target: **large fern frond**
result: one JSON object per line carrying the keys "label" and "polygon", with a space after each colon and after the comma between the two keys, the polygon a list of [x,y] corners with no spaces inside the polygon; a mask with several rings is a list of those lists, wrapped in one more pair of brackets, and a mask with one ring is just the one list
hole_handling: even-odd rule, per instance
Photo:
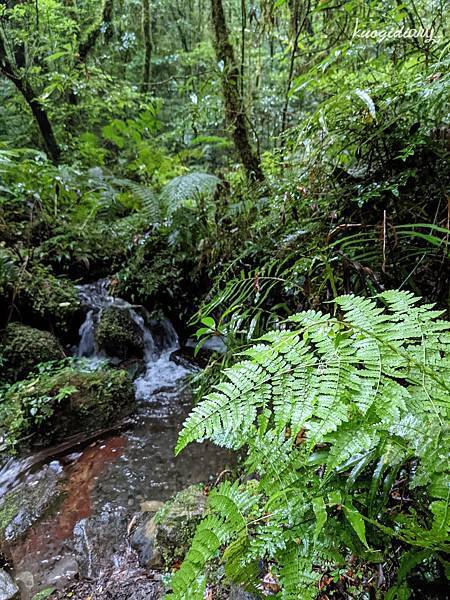
{"label": "large fern frond", "polygon": [[194,172],[176,177],[165,185],[161,193],[161,199],[169,216],[185,201],[190,199],[199,194],[212,193],[220,182],[219,178],[213,175],[200,172]]}
{"label": "large fern frond", "polygon": [[[259,558],[277,565],[282,599],[314,598],[318,579],[314,566],[318,560],[339,560],[340,551],[368,548],[365,521],[375,524],[384,535],[393,536],[412,546],[442,551],[448,534],[449,478],[447,459],[450,443],[446,425],[450,411],[450,392],[446,377],[450,369],[450,326],[431,305],[419,305],[419,299],[407,292],[388,291],[372,299],[347,296],[336,298],[337,318],[310,310],[292,317],[290,329],[269,332],[255,346],[242,353],[243,360],[224,371],[222,381],[193,410],[180,434],[177,453],[194,440],[210,439],[221,445],[249,450],[244,468],[258,479],[249,497],[245,487],[223,486],[211,496],[210,507],[217,537],[214,552],[227,545],[223,555],[227,576],[236,581],[251,580]],[[409,489],[424,488],[429,498],[428,519],[419,524],[414,514],[406,513],[394,523],[388,511],[384,522],[378,522],[381,507],[400,467],[414,460]],[[205,565],[201,557],[207,556],[200,545],[198,554],[188,555],[186,570],[198,579]],[[366,497],[350,495],[356,481],[368,476]],[[184,589],[179,576],[176,590]]]}

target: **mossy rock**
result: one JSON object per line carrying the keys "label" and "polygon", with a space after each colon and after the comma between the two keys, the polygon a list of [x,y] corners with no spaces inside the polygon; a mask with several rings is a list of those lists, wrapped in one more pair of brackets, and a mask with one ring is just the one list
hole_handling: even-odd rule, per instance
{"label": "mossy rock", "polygon": [[133,535],[132,542],[133,547],[137,550],[141,564],[148,567],[162,567],[170,568],[174,563],[183,560],[190,547],[196,528],[205,513],[207,498],[201,485],[192,485],[178,493],[173,499],[169,501],[152,517],[147,519],[141,524]]}
{"label": "mossy rock", "polygon": [[16,381],[27,376],[38,364],[53,361],[61,360],[65,356],[63,350],[55,336],[48,332],[37,329],[18,323],[10,323],[7,327],[3,336],[0,354],[3,363],[0,369],[0,375],[8,381]]}
{"label": "mossy rock", "polygon": [[72,433],[93,431],[110,426],[118,419],[129,414],[132,410],[135,398],[135,391],[131,379],[125,371],[107,369],[96,372],[72,372],[69,377],[63,374],[55,379],[52,393],[56,394],[64,387],[75,387],[76,391],[72,392],[68,398],[58,404],[54,412],[50,432],[44,431],[44,435],[50,434],[61,439]]}
{"label": "mossy rock", "polygon": [[83,312],[78,291],[70,280],[54,276],[48,268],[36,267],[29,272],[25,274],[21,282],[18,292],[18,303],[23,320],[52,330],[62,339],[69,342],[74,342],[78,336],[78,331],[83,318]]}
{"label": "mossy rock", "polygon": [[107,355],[125,360],[133,357],[138,358],[142,357],[144,352],[144,344],[142,332],[138,325],[134,322],[127,310],[116,307],[109,307],[102,312],[99,324],[96,331],[96,343],[99,351],[104,351]]}
{"label": "mossy rock", "polygon": [[22,445],[20,441],[26,439],[29,446],[43,446],[58,442],[78,433],[90,433],[113,426],[120,418],[132,413],[136,391],[129,376],[125,370],[105,369],[93,372],[77,370],[70,366],[63,365],[16,383],[7,390],[0,405],[0,420],[5,428],[4,437],[8,446]]}

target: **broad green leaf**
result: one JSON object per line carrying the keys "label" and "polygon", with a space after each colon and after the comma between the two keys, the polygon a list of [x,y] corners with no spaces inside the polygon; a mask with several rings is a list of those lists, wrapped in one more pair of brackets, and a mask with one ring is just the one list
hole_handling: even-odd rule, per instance
{"label": "broad green leaf", "polygon": [[365,524],[364,520],[361,514],[354,507],[354,506],[347,502],[347,504],[343,506],[344,514],[356,533],[358,537],[365,546],[369,548],[366,537]]}
{"label": "broad green leaf", "polygon": [[312,502],[313,508],[316,518],[315,539],[317,539],[322,529],[326,522],[328,517],[325,502],[323,497],[314,498]]}

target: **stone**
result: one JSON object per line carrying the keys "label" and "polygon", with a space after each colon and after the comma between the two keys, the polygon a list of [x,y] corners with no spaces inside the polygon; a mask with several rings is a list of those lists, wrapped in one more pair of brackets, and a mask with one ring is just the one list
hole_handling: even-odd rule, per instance
{"label": "stone", "polygon": [[164,503],[160,501],[153,500],[151,501],[145,501],[141,502],[140,507],[141,512],[148,513],[155,513],[159,511],[164,505]]}
{"label": "stone", "polygon": [[28,598],[35,584],[34,579],[34,575],[29,571],[20,571],[15,577],[21,588]]}
{"label": "stone", "polygon": [[154,516],[144,518],[133,534],[131,540],[132,547],[137,551],[141,565],[147,567],[169,567],[174,563],[183,559],[189,548],[197,525],[203,516],[205,511],[207,500],[201,485],[192,485],[178,493],[173,499],[166,503]]}
{"label": "stone", "polygon": [[29,272],[25,271],[24,276],[21,281],[16,302],[19,310],[19,315],[27,315],[31,324],[43,328],[50,328],[61,339],[69,343],[75,342],[78,337],[78,330],[81,324],[83,312],[78,292],[75,286],[68,278],[56,277],[50,269],[42,266],[34,266]]}
{"label": "stone", "polygon": [[256,600],[255,596],[247,592],[240,587],[232,585],[230,589],[228,595],[228,600]]}
{"label": "stone", "polygon": [[[98,578],[102,572],[109,568],[112,555],[126,556],[126,539],[124,535],[129,519],[129,514],[125,507],[120,507],[107,503],[102,509],[100,513],[80,520],[76,524],[73,531],[73,540],[71,544],[71,553],[77,562],[80,576],[84,578]],[[108,548],[107,554],[104,549]]]}
{"label": "stone", "polygon": [[[109,427],[132,412],[135,400],[135,391],[131,380],[126,371],[109,368],[93,371],[81,371],[70,366],[47,372],[19,382],[18,387],[11,388],[3,397],[4,422],[2,426],[11,438],[11,443],[26,437],[29,446],[44,446],[64,440],[69,436],[81,433],[92,433]],[[45,409],[40,413],[40,398],[46,398]],[[30,414],[40,417],[35,419],[29,419]]]}
{"label": "stone", "polygon": [[142,331],[138,325],[132,318],[126,309],[112,306],[102,311],[95,335],[97,347],[100,352],[104,352],[109,356],[125,360],[132,358],[142,358],[144,351],[144,343]]}
{"label": "stone", "polygon": [[0,548],[3,553],[8,554],[7,550],[9,546],[14,544],[20,540],[32,526],[51,510],[56,510],[62,497],[61,475],[48,465],[37,474],[35,480],[25,481],[12,491],[6,494],[0,507]]}
{"label": "stone", "polygon": [[19,597],[19,589],[15,583],[10,575],[4,570],[0,568],[0,600],[12,600]]}
{"label": "stone", "polygon": [[63,556],[56,564],[46,579],[46,583],[48,584],[62,587],[66,585],[75,578],[79,571],[78,563],[73,556]]}
{"label": "stone", "polygon": [[36,329],[16,322],[8,324],[2,339],[2,344],[1,355],[3,363],[1,370],[1,374],[9,381],[14,382],[27,376],[39,363],[60,360],[65,356],[63,350],[55,336],[49,332]]}
{"label": "stone", "polygon": [[207,366],[208,362],[212,355],[212,353],[201,349],[195,356],[195,348],[191,346],[182,346],[182,347],[172,352],[169,359],[176,364],[190,370],[199,370],[204,368]]}

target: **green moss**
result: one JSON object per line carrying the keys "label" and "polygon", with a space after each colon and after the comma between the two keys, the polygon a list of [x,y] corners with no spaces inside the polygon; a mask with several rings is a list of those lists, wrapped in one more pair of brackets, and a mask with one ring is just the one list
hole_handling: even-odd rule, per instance
{"label": "green moss", "polygon": [[5,500],[0,507],[0,538],[3,538],[6,528],[17,513],[20,507],[20,492],[12,492],[6,496]]}
{"label": "green moss", "polygon": [[49,332],[43,331],[17,323],[10,323],[6,329],[2,341],[2,347],[1,351],[2,361],[1,375],[8,381],[15,381],[28,375],[40,363],[44,363],[57,360],[64,358],[64,353],[57,339]]}
{"label": "green moss", "polygon": [[35,595],[33,596],[32,600],[44,600],[50,596],[55,590],[55,588],[47,588],[43,590],[42,590]]}
{"label": "green moss", "polygon": [[121,370],[105,369],[92,372],[80,371],[63,363],[62,365],[55,365],[33,377],[20,381],[6,389],[0,407],[0,422],[4,426],[6,442],[10,446],[18,446],[25,437],[30,445],[37,442],[41,444],[54,443],[76,433],[95,431],[109,426],[132,411],[134,399],[134,387],[126,371]]}
{"label": "green moss", "polygon": [[204,514],[207,499],[201,485],[192,485],[178,493],[171,501],[167,502],[153,518],[153,522],[155,526],[156,547],[164,565],[170,567],[175,561],[182,560],[190,546],[197,526]]}
{"label": "green moss", "polygon": [[34,267],[30,272],[25,274],[19,289],[19,302],[23,313],[31,318],[35,322],[49,324],[60,336],[66,336],[74,330],[78,331],[81,314],[81,306],[78,292],[75,286],[67,279],[55,277],[48,269],[41,267]]}
{"label": "green moss", "polygon": [[116,307],[110,307],[103,311],[101,317],[96,333],[96,342],[99,349],[106,352],[108,355],[118,357],[124,360],[133,357],[139,357],[143,355],[144,347],[142,333],[139,327],[132,319],[127,311]]}
{"label": "green moss", "polygon": [[160,524],[170,520],[174,515],[187,514],[198,509],[200,500],[201,505],[204,498],[203,492],[203,488],[201,484],[194,484],[178,492],[171,500],[167,501],[164,505],[155,515],[155,523]]}

